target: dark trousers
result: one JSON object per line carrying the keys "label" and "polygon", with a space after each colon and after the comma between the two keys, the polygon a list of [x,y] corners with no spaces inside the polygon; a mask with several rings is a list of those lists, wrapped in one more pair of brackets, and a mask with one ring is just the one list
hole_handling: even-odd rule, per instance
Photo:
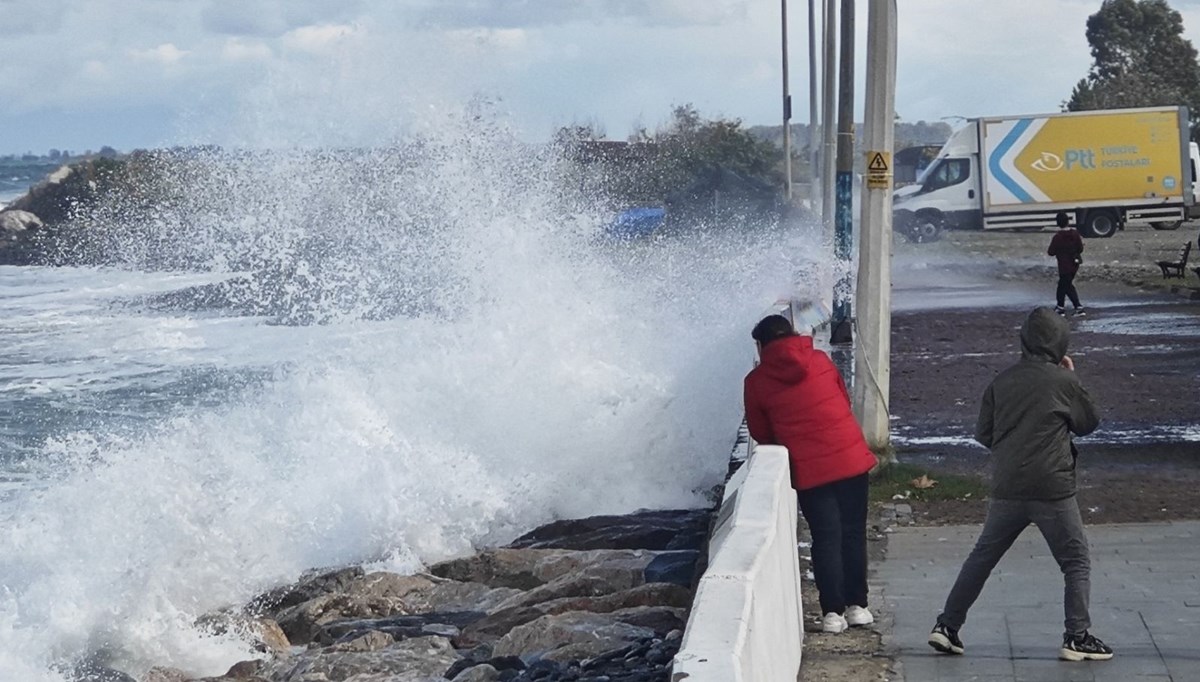
{"label": "dark trousers", "polygon": [[812,533],[812,564],[822,613],[843,613],[848,605],[867,607],[867,571],[866,524],[868,495],[868,474],[857,476],[807,490],[798,491],[799,505]]}
{"label": "dark trousers", "polygon": [[1057,304],[1060,308],[1064,306],[1065,300],[1068,296],[1074,307],[1077,308],[1081,307],[1080,301],[1077,292],[1073,283],[1076,273],[1068,273],[1060,272],[1057,286],[1056,295]]}
{"label": "dark trousers", "polygon": [[966,620],[967,612],[979,596],[985,583],[995,566],[1025,528],[1032,523],[1042,534],[1064,577],[1064,627],[1066,634],[1081,635],[1090,627],[1089,605],[1090,597],[1090,563],[1089,550],[1076,497],[1052,501],[991,500],[983,528],[972,551],[964,563],[938,620],[953,629],[959,629]]}

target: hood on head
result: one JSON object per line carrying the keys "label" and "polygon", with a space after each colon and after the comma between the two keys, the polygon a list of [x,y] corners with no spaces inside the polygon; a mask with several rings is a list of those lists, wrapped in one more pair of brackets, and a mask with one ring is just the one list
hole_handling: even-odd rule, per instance
{"label": "hood on head", "polygon": [[813,349],[813,341],[811,337],[798,335],[786,337],[772,341],[761,351],[760,370],[769,377],[784,384],[798,383],[806,376]]}
{"label": "hood on head", "polygon": [[1028,360],[1040,360],[1054,364],[1058,364],[1066,354],[1069,338],[1069,327],[1065,319],[1049,307],[1038,307],[1031,312],[1024,323],[1020,333],[1022,353],[1022,358]]}

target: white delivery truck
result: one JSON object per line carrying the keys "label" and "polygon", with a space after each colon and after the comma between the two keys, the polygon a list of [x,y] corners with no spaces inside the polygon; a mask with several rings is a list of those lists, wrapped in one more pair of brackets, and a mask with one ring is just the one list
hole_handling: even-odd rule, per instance
{"label": "white delivery truck", "polygon": [[1057,212],[1066,211],[1085,237],[1110,237],[1129,222],[1147,222],[1159,229],[1174,229],[1196,212],[1193,192],[1200,151],[1189,140],[1188,113],[1185,107],[1160,107],[974,119],[953,134],[915,184],[897,189],[894,198],[894,227],[915,241],[935,241],[943,229],[998,229],[1035,230],[1054,226]]}

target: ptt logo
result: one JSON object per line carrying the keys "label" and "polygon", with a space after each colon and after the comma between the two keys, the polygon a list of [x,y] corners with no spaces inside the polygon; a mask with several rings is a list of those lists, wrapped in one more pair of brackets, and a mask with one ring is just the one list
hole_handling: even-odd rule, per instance
{"label": "ptt logo", "polygon": [[1038,159],[1031,163],[1032,168],[1041,172],[1053,172],[1061,170],[1084,169],[1095,169],[1094,151],[1090,149],[1073,149],[1066,151],[1064,156],[1060,156],[1054,153],[1043,151]]}

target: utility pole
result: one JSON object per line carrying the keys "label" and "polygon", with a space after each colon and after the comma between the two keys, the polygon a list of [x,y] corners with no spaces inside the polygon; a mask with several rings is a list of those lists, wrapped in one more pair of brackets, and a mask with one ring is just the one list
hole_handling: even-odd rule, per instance
{"label": "utility pole", "polygon": [[782,69],[783,132],[784,157],[785,169],[785,195],[790,209],[793,190],[790,122],[792,110],[789,86],[788,39],[787,0],[781,0]]}
{"label": "utility pole", "polygon": [[821,163],[822,215],[825,238],[830,238],[834,231],[834,209],[836,201],[835,184],[835,164],[836,142],[834,78],[837,64],[836,55],[836,0],[826,0],[823,16],[824,40],[824,56],[822,62],[822,144]]}
{"label": "utility pole", "polygon": [[818,160],[819,156],[818,151],[819,147],[818,92],[815,11],[816,0],[808,0],[808,47],[809,69],[809,124],[808,129],[809,195],[810,209],[816,211],[820,203],[819,183],[820,171]]}
{"label": "utility pole", "polygon": [[853,398],[854,408],[869,447],[891,459],[889,413],[890,377],[892,212],[895,87],[897,43],[896,32],[896,0],[869,0],[864,145],[866,152],[866,175],[860,223],[859,260],[856,299],[858,337],[855,345]]}
{"label": "utility pole", "polygon": [[[852,201],[853,189],[854,119],[854,46],[855,42],[854,23],[854,0],[842,0],[840,22],[841,35],[839,73],[836,185],[835,240],[835,258],[845,267],[851,260],[853,233]],[[850,278],[848,267],[835,286],[833,313],[831,329],[831,343],[849,343],[852,339],[852,313],[850,299]]]}

